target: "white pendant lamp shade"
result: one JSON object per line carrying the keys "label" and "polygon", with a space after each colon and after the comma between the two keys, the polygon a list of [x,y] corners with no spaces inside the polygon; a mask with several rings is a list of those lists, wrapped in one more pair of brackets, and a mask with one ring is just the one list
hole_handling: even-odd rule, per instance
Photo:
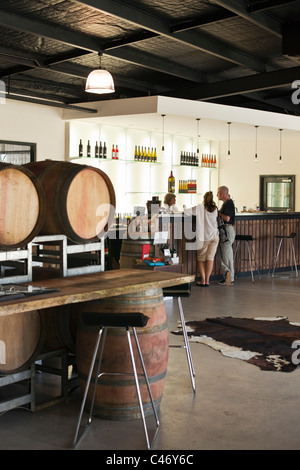
{"label": "white pendant lamp shade", "polygon": [[110,73],[106,70],[102,69],[96,69],[91,72],[88,77],[86,81],[85,91],[91,93],[102,94],[115,92],[114,82],[112,77]]}

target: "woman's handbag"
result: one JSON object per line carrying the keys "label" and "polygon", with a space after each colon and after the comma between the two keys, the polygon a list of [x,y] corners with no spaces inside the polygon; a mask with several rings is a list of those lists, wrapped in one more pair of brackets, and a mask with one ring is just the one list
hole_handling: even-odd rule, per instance
{"label": "woman's handbag", "polygon": [[217,222],[219,233],[219,242],[222,243],[229,241],[229,239],[227,233],[225,224],[223,219],[219,214],[217,217]]}

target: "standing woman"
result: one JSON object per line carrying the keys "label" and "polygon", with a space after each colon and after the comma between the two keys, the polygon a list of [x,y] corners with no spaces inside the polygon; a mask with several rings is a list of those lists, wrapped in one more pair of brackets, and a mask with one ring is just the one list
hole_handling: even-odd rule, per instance
{"label": "standing woman", "polygon": [[203,204],[200,204],[190,209],[185,209],[185,214],[190,215],[196,215],[196,230],[197,252],[197,257],[198,269],[202,280],[196,284],[202,287],[208,287],[209,285],[210,278],[213,268],[214,260],[219,241],[219,234],[217,221],[218,211],[217,207],[213,199],[213,195],[212,191],[209,191],[204,194]]}

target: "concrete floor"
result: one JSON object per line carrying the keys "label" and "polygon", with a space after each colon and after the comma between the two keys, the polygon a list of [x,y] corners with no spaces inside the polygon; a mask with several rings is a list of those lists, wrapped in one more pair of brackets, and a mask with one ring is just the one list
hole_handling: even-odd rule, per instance
{"label": "concrete floor", "polygon": [[[267,372],[240,360],[227,358],[205,345],[192,343],[191,347],[196,374],[197,391],[193,394],[184,350],[180,348],[170,348],[168,372],[160,412],[161,429],[153,446],[154,450],[176,450],[271,449],[300,449],[300,368],[291,373]],[[233,286],[227,287],[212,283],[208,290],[193,286],[191,297],[182,299],[186,320],[198,320],[216,316],[254,317],[259,316],[287,316],[290,320],[299,321],[299,280],[279,277],[275,279],[265,276],[260,280],[256,278],[253,285],[250,278],[239,278]],[[33,413],[24,409],[11,410],[0,417],[0,449],[57,450],[70,448],[80,405],[80,396],[78,388],[70,396],[67,402]],[[133,450],[146,449],[141,420],[127,422],[107,421],[95,418],[78,449]],[[166,297],[165,301],[170,332],[176,328],[178,319],[177,301]],[[179,344],[183,339],[170,334],[170,344]],[[153,421],[150,416],[147,420],[151,430]]]}

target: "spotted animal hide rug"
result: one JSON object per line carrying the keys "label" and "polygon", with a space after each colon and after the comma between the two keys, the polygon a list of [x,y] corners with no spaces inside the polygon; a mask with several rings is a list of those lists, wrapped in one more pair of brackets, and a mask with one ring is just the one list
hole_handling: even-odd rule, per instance
{"label": "spotted animal hide rug", "polygon": [[[222,317],[218,318],[208,318],[203,321],[192,321],[186,322],[187,330],[190,341],[205,344],[221,352],[224,356],[241,359],[257,366],[262,370],[287,372],[291,372],[295,370],[300,362],[300,323],[290,322],[286,317],[266,318],[255,318],[251,319],[243,318]],[[177,331],[171,332],[174,334],[182,334],[182,330],[180,326]]]}

